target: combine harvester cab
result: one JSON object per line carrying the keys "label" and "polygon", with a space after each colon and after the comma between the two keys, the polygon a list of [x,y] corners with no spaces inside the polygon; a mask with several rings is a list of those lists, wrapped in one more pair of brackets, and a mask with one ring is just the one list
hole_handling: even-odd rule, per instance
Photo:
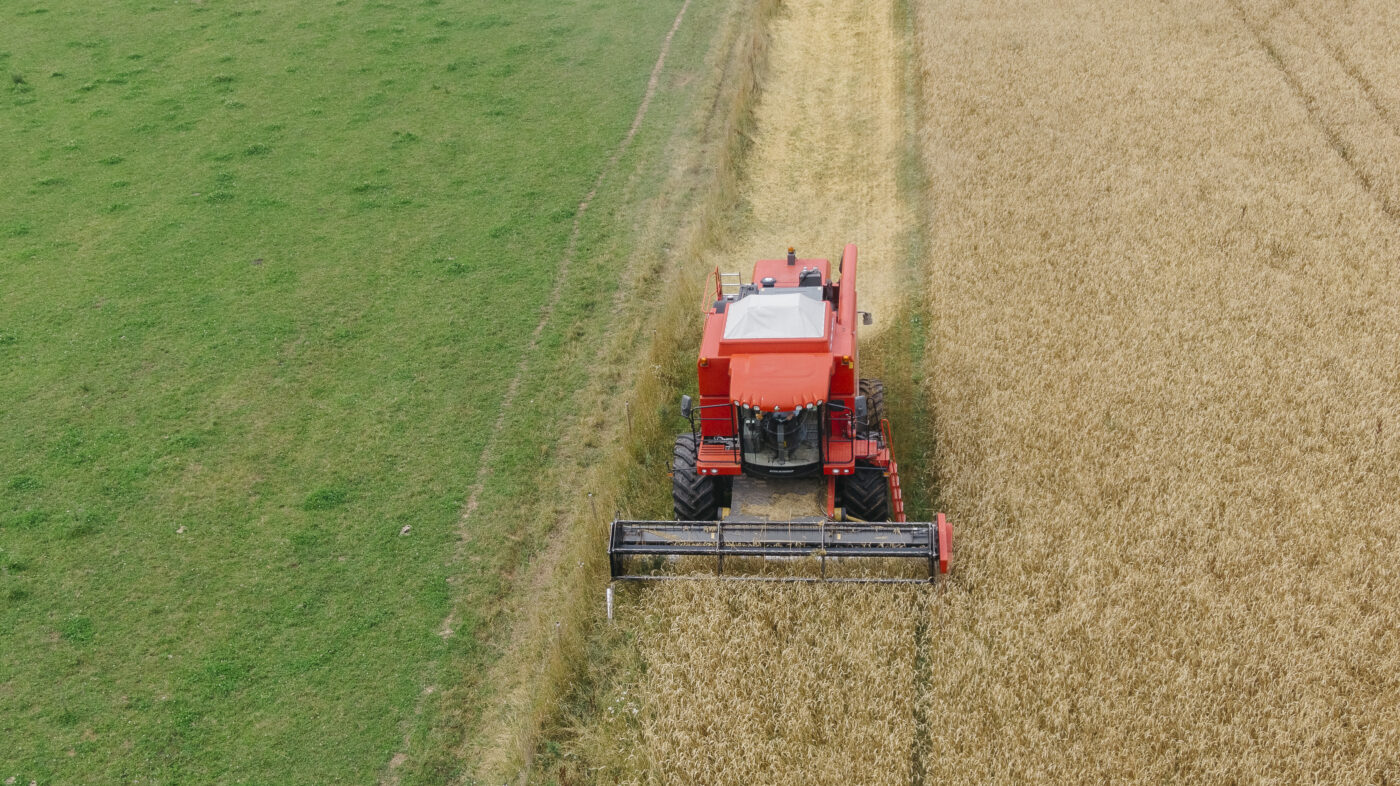
{"label": "combine harvester cab", "polygon": [[[615,520],[611,525],[608,549],[613,580],[656,580],[695,577],[685,566],[705,565],[704,573],[745,580],[895,583],[932,581],[950,569],[953,531],[941,513],[931,522],[906,522],[897,463],[894,459],[881,381],[860,378],[856,323],[870,324],[870,314],[856,310],[856,246],[847,245],[840,264],[840,282],[833,282],[827,259],[798,259],[791,247],[785,259],[757,261],[748,285],[735,274],[716,274],[716,300],[708,312],[698,361],[699,403],[683,395],[680,409],[692,428],[676,438],[672,469],[675,521]],[[854,561],[880,566],[874,559],[917,563],[917,578],[898,568],[893,576],[848,571]],[[774,560],[805,563],[805,569],[764,570]],[[725,573],[727,559],[738,560],[739,573]]]}

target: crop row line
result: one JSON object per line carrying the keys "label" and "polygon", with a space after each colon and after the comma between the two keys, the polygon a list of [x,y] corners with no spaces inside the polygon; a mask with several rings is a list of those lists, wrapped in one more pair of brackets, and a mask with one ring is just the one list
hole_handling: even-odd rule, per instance
{"label": "crop row line", "polygon": [[[1383,182],[1387,173],[1376,170],[1376,165],[1347,138],[1345,118],[1334,117],[1338,109],[1327,107],[1323,91],[1309,89],[1301,66],[1292,62],[1286,42],[1270,32],[1279,25],[1295,21],[1300,33],[1314,40],[1311,50],[1324,55],[1364,100],[1392,147],[1400,148],[1400,125],[1378,95],[1374,84],[1328,37],[1320,26],[1292,0],[1283,4],[1260,23],[1252,20],[1242,0],[1230,0],[1230,4],[1244,26],[1280,73],[1316,128],[1322,133],[1329,146],[1348,167],[1355,178],[1391,220],[1400,222],[1400,205]],[[1348,92],[1343,84],[1338,94]]]}

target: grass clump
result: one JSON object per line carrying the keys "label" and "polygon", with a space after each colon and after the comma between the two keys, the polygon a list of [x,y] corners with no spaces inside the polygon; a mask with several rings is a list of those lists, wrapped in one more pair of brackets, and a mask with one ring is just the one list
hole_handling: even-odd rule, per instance
{"label": "grass clump", "polygon": [[315,490],[307,496],[302,505],[303,510],[312,511],[321,511],[333,509],[347,503],[350,499],[350,494],[348,490],[336,487],[328,487]]}
{"label": "grass clump", "polygon": [[75,616],[64,620],[58,626],[59,633],[65,640],[76,643],[87,643],[92,641],[94,636],[94,627],[90,618],[83,616]]}

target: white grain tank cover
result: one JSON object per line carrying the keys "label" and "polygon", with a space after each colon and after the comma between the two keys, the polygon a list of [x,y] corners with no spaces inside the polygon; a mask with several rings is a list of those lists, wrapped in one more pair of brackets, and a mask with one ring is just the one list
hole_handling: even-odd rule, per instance
{"label": "white grain tank cover", "polygon": [[819,338],[824,336],[828,312],[827,304],[821,300],[795,293],[751,295],[732,303],[727,307],[724,339],[772,339]]}

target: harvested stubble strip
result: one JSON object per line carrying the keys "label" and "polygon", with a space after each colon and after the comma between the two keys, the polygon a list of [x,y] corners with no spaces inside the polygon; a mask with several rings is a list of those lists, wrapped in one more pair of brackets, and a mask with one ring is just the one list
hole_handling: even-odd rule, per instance
{"label": "harvested stubble strip", "polygon": [[[639,685],[645,719],[639,744],[649,758],[655,779],[667,783],[743,784],[764,783],[909,783],[914,738],[915,636],[923,588],[789,586],[699,581],[645,586],[629,612],[638,626],[646,672]],[[742,187],[746,216],[722,248],[715,248],[703,266],[732,270],[796,244],[801,255],[837,257],[847,241],[860,245],[860,306],[877,314],[876,327],[862,334],[867,346],[900,304],[900,282],[894,277],[910,212],[900,200],[897,172],[903,132],[900,44],[891,2],[815,0],[787,5],[773,25],[769,64]]]}
{"label": "harvested stubble strip", "polygon": [[764,82],[742,189],[748,219],[710,256],[705,267],[749,273],[754,259],[779,257],[789,245],[796,245],[799,256],[839,258],[846,243],[856,243],[860,249],[859,307],[876,312],[876,326],[861,333],[863,345],[868,346],[900,301],[901,283],[893,276],[909,214],[899,195],[898,158],[902,139],[900,37],[894,27],[890,1],[814,0],[784,5],[784,15],[773,23],[769,76]]}
{"label": "harvested stubble strip", "polygon": [[930,0],[919,5],[934,214],[932,296],[936,301],[929,393],[935,398],[943,502],[960,526],[959,574],[939,603],[939,636],[929,638],[928,782],[1378,782],[1400,778],[1400,349],[1400,271],[1396,227],[1314,122],[1227,0],[1152,4],[1081,0],[1045,5]]}

